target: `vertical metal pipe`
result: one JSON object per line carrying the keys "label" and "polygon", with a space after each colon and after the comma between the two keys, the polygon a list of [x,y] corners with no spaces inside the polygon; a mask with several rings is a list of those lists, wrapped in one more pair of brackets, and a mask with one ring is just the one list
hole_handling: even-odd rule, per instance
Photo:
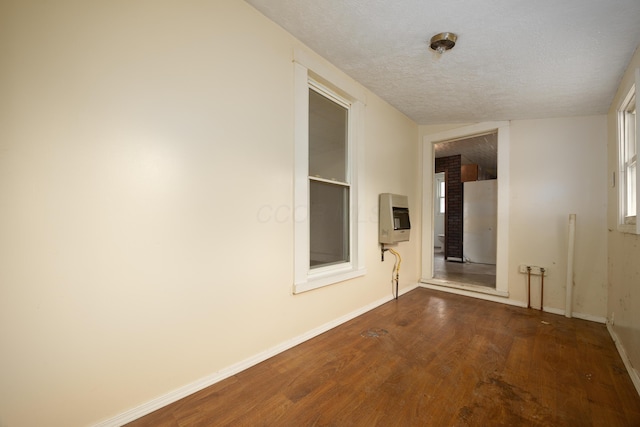
{"label": "vertical metal pipe", "polygon": [[527,308],[530,308],[531,294],[531,267],[529,266],[527,266],[527,290],[528,294],[527,301]]}
{"label": "vertical metal pipe", "polygon": [[567,267],[566,286],[565,317],[572,318],[573,281],[574,271],[573,273],[574,263],[574,254],[575,234],[576,214],[569,214],[569,226],[568,249]]}
{"label": "vertical metal pipe", "polygon": [[543,311],[544,290],[544,276],[545,270],[544,268],[540,268],[541,276],[541,283],[540,302],[540,310]]}

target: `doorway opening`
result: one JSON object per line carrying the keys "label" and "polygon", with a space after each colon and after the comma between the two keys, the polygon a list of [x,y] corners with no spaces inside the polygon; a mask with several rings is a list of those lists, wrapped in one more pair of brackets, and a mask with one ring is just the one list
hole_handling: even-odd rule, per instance
{"label": "doorway opening", "polygon": [[434,197],[434,234],[433,277],[437,279],[488,287],[495,289],[496,285],[497,197],[497,129],[489,133],[434,143]]}
{"label": "doorway opening", "polygon": [[[421,282],[427,287],[459,293],[467,291],[483,293],[503,297],[508,295],[508,237],[509,211],[508,206],[509,184],[509,122],[488,122],[425,135],[423,141],[423,205],[422,274]],[[444,203],[444,213],[440,208]]]}

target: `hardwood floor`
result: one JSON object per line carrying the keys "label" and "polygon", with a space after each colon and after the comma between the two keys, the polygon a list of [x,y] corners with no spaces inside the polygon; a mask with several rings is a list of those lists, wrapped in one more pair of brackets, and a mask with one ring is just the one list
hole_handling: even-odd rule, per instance
{"label": "hardwood floor", "polygon": [[134,422],[129,426],[521,426],[640,426],[640,400],[605,325],[419,288],[296,347]]}

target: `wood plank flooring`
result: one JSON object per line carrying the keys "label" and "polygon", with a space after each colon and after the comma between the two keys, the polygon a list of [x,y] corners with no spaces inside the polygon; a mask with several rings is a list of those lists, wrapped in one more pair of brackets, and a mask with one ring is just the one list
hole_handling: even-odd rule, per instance
{"label": "wood plank flooring", "polygon": [[640,426],[640,400],[605,325],[419,288],[275,357],[133,422],[133,426]]}

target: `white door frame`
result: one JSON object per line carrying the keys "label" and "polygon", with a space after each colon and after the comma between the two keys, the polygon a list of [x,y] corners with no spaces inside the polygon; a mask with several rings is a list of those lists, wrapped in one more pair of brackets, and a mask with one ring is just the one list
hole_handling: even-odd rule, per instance
{"label": "white door frame", "polygon": [[[509,122],[505,121],[498,122],[486,122],[454,129],[424,136],[422,149],[423,153],[422,212],[422,266],[421,283],[441,285],[441,281],[433,278],[434,232],[434,199],[433,190],[434,168],[434,143],[453,140],[490,132],[497,131],[498,137],[497,169],[498,183],[496,277],[496,285],[495,294],[502,296],[508,296],[508,271],[509,261],[508,257],[509,227]],[[469,287],[469,290],[478,290],[473,287]]]}

